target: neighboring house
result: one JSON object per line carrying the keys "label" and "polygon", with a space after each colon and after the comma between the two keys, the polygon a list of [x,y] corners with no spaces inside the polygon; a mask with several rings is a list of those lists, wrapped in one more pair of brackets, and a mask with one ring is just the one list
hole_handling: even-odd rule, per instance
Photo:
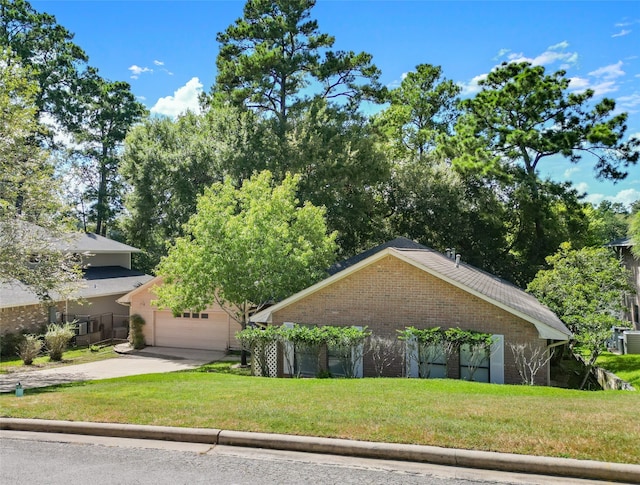
{"label": "neighboring house", "polygon": [[622,265],[631,272],[631,283],[635,290],[635,294],[629,294],[625,296],[625,305],[627,308],[624,318],[626,318],[636,330],[640,330],[640,260],[633,255],[631,251],[633,244],[631,238],[622,238],[611,242],[606,246],[613,248],[620,260]]}
{"label": "neighboring house", "polygon": [[129,315],[139,314],[145,321],[143,328],[146,344],[151,346],[174,347],[208,350],[220,350],[239,349],[240,345],[235,337],[236,332],[241,331],[241,325],[216,303],[201,312],[184,311],[175,317],[170,310],[160,310],[153,302],[156,298],[152,287],[162,285],[162,280],[159,276],[152,280],[118,299],[118,303],[129,306]]}
{"label": "neighboring house", "polygon": [[[59,299],[54,296],[46,305],[42,303],[34,292],[17,281],[0,283],[0,335],[17,332],[39,332],[48,322],[79,321],[77,343],[90,343],[109,338],[126,339],[128,331],[128,316],[116,302],[118,298],[152,279],[150,275],[131,269],[131,255],[140,250],[95,234],[79,233],[67,239],[54,240],[52,244],[55,250],[81,255],[84,269],[83,281],[80,288],[72,295],[73,299]],[[33,231],[44,231],[43,229],[33,225]]]}
{"label": "neighboring house", "polygon": [[[517,371],[510,344],[529,344],[547,354],[553,347],[569,340],[571,333],[555,314],[531,295],[505,281],[462,262],[453,255],[449,257],[404,238],[398,238],[332,267],[328,278],[252,316],[251,322],[279,325],[301,324],[367,327],[374,335],[397,339],[399,331],[411,326],[421,329],[436,327],[444,329],[454,327],[488,333],[494,335],[494,343],[489,360],[483,363],[479,379],[498,383],[520,383],[521,379]],[[447,377],[460,378],[466,376],[465,355],[456,355],[455,362],[450,363]],[[387,371],[387,376],[416,375],[415,369],[406,367],[399,357]],[[363,376],[375,376],[371,355],[365,354],[362,362]],[[537,383],[547,385],[551,382],[548,363],[538,374]],[[292,361],[279,356],[279,375],[288,374],[284,361]],[[325,351],[325,359],[330,359]]]}

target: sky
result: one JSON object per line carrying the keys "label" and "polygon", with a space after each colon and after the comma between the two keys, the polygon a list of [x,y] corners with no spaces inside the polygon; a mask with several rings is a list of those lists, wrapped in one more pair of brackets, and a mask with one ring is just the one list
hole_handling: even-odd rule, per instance
{"label": "sky", "polygon": [[[577,92],[589,88],[594,89],[596,101],[604,96],[615,99],[617,112],[628,112],[626,138],[640,135],[640,5],[634,1],[494,1],[318,0],[310,16],[318,21],[320,31],[335,36],[334,50],[368,51],[382,73],[381,82],[390,87],[397,86],[405,74],[423,63],[441,66],[445,77],[459,83],[464,97],[473,96],[479,89],[478,82],[502,61],[525,61],[544,66],[548,74],[563,69],[571,80],[570,89]],[[141,1],[42,0],[30,2],[36,10],[54,15],[57,22],[75,34],[74,41],[89,55],[89,64],[97,68],[105,79],[130,82],[133,94],[156,115],[176,116],[188,109],[197,110],[197,94],[209,91],[216,79],[215,62],[219,47],[215,37],[242,15],[244,1]],[[555,157],[541,162],[540,175],[561,182],[567,181],[585,195],[585,200],[596,204],[606,199],[627,205],[640,199],[640,164],[630,168],[627,179],[616,183],[597,180],[590,161],[573,164]]]}

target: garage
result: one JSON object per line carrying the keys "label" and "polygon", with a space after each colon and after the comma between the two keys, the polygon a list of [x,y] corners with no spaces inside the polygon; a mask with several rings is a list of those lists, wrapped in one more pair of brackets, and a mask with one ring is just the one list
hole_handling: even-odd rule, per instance
{"label": "garage", "polygon": [[223,311],[196,313],[184,313],[175,318],[170,311],[155,311],[154,315],[155,329],[154,333],[155,337],[153,345],[158,346],[175,347],[208,350],[226,350],[236,342],[234,336],[236,331],[240,330],[239,324],[231,319],[227,313]]}

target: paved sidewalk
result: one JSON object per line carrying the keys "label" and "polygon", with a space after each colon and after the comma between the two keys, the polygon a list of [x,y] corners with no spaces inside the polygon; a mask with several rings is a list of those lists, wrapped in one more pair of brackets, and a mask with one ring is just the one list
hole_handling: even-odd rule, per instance
{"label": "paved sidewalk", "polygon": [[640,465],[612,463],[593,461],[445,448],[429,446],[357,441],[339,439],[232,431],[216,429],[187,428],[118,424],[7,418],[0,417],[0,430],[75,434],[109,437],[159,440],[227,446],[233,446],[351,456],[384,460],[399,460],[470,468],[495,470],[561,477],[567,477],[640,484]]}
{"label": "paved sidewalk", "polygon": [[134,351],[122,346],[117,346],[122,354],[110,359],[83,364],[73,365],[65,365],[48,369],[21,371],[0,374],[0,392],[12,392],[19,381],[24,389],[36,388],[68,383],[121,377],[134,375],[169,372],[192,369],[213,361],[225,359],[225,351],[197,351],[186,349],[180,349],[153,347],[148,347],[142,351]]}

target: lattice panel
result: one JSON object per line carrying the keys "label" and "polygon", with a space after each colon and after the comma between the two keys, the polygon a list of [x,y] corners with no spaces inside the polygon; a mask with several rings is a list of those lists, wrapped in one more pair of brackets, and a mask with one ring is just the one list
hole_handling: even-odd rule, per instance
{"label": "lattice panel", "polygon": [[[267,362],[268,374],[266,377],[278,377],[278,360],[277,343],[275,342],[268,346],[266,354],[267,358]],[[252,364],[253,374],[256,376],[262,376],[260,365],[256,364],[255,359],[252,359]]]}

